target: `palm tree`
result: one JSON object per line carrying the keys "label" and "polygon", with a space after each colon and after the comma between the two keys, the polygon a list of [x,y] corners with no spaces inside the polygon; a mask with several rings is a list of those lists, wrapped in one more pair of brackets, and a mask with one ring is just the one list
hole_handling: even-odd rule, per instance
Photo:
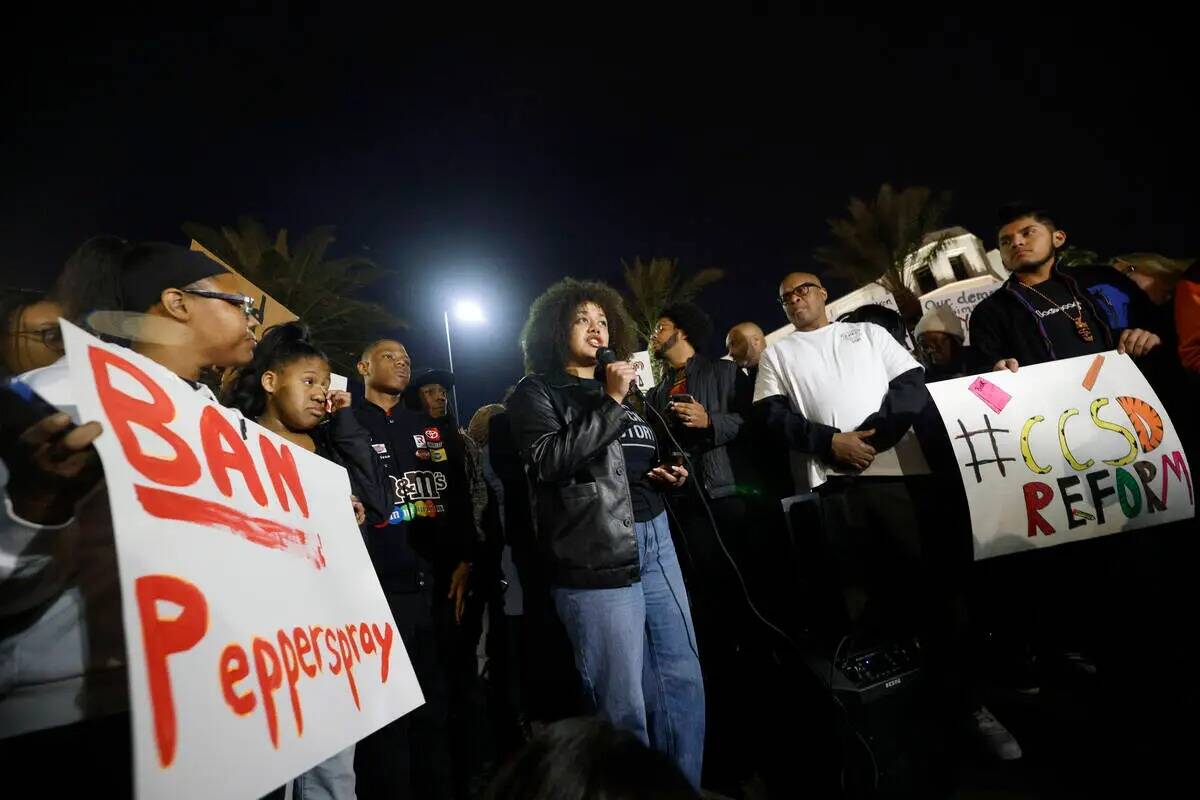
{"label": "palm tree", "polygon": [[677,259],[663,258],[652,258],[648,262],[635,257],[633,264],[622,261],[627,292],[627,306],[641,339],[648,341],[664,309],[671,304],[694,299],[703,288],[722,279],[725,274],[723,270],[715,268],[703,269],[686,278],[679,272]]}
{"label": "palm tree", "polygon": [[1102,259],[1097,252],[1071,245],[1063,248],[1056,253],[1055,258],[1056,267],[1069,268],[1081,266],[1090,266],[1108,263],[1110,260]]}
{"label": "palm tree", "polygon": [[243,215],[235,227],[214,228],[191,222],[183,224],[183,232],[219,257],[298,316],[310,329],[314,341],[325,350],[336,372],[352,375],[363,345],[383,332],[403,327],[407,324],[380,304],[357,298],[365,289],[383,278],[386,273],[370,260],[358,255],[327,260],[327,250],[335,240],[333,226],[321,226],[304,235],[294,247],[289,247],[287,229],[281,229],[272,238],[261,222]]}
{"label": "palm tree", "polygon": [[850,199],[848,218],[828,220],[833,242],[818,248],[813,255],[817,261],[830,267],[833,275],[848,279],[858,285],[875,282],[891,292],[906,320],[915,321],[921,314],[920,304],[905,282],[905,272],[912,256],[926,244],[935,244],[922,256],[922,265],[932,261],[945,245],[946,237],[927,241],[928,235],[940,230],[950,203],[949,192],[935,193],[927,187],[917,186],[896,191],[888,184],[883,184],[872,202],[855,197]]}

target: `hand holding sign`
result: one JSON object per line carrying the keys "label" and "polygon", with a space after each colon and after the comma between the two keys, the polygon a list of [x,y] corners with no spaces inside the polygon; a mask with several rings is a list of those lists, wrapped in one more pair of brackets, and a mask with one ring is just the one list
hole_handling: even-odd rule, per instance
{"label": "hand holding sign", "polygon": [[352,400],[349,392],[342,390],[330,389],[326,396],[327,411],[331,413],[335,413],[340,410],[350,408]]}
{"label": "hand holding sign", "polygon": [[1187,457],[1161,402],[1129,356],[1107,352],[1103,357],[1086,356],[1023,368],[1019,373],[990,373],[987,379],[969,377],[928,385],[953,444],[970,507],[977,559],[1186,519],[1194,516],[1195,498]]}
{"label": "hand holding sign", "polygon": [[[82,418],[99,420],[105,432],[94,441],[103,465],[117,551],[133,719],[136,790],[143,797],[261,796],[420,704],[421,693],[354,518],[350,484],[345,470],[222,408],[146,357],[94,338],[64,322],[72,388]],[[81,439],[93,435],[95,428],[82,427]]]}
{"label": "hand holding sign", "polygon": [[76,428],[66,413],[58,413],[44,418],[27,429],[18,437],[16,445],[18,450],[7,489],[15,513],[28,521],[44,525],[61,524],[73,516],[75,503],[94,487],[102,475],[98,456],[92,444],[102,431],[101,423],[91,422]]}
{"label": "hand holding sign", "polygon": [[1125,329],[1121,334],[1118,347],[1118,353],[1127,354],[1135,358],[1142,357],[1161,344],[1161,339],[1155,334],[1142,329]]}

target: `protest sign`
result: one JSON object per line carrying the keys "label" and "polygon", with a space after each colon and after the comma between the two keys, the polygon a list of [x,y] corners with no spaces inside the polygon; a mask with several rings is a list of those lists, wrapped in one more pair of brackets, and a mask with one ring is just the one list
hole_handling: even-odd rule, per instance
{"label": "protest sign", "polygon": [[424,700],[355,521],[346,471],[221,406],[160,365],[125,348],[103,342],[64,321],[63,326],[74,394],[82,420],[100,420],[104,431],[95,443],[103,464],[118,556],[134,738],[135,787],[139,797],[259,797],[420,704]]}
{"label": "protest sign", "polygon": [[947,381],[928,385],[953,446],[970,508],[976,560],[1192,518],[1196,504],[1188,460],[1164,406],[1131,358],[1114,352],[1081,357]]}

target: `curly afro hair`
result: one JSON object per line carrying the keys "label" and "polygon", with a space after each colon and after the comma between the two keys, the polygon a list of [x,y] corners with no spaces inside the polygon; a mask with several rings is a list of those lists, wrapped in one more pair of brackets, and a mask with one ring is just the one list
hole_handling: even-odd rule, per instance
{"label": "curly afro hair", "polygon": [[609,347],[623,360],[633,352],[636,343],[634,326],[617,291],[605,283],[565,278],[549,288],[533,302],[521,335],[526,373],[543,373],[564,366],[568,360],[569,333],[579,306],[591,302],[602,308],[608,321],[609,331]]}
{"label": "curly afro hair", "polygon": [[713,333],[713,325],[711,319],[700,307],[693,303],[684,301],[675,303],[665,308],[660,314],[660,318],[667,318],[674,324],[676,328],[684,332],[692,346],[697,350],[702,350],[704,345]]}

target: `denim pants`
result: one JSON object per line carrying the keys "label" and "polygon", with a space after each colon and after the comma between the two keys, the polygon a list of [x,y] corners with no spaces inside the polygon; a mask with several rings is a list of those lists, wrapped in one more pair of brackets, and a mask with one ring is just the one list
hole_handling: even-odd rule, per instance
{"label": "denim pants", "polygon": [[355,775],[354,766],[355,744],[338,753],[294,779],[293,800],[355,800]]}
{"label": "denim pants", "polygon": [[671,756],[691,783],[700,786],[705,728],[705,696],[693,625],[680,568],[664,512],[654,519],[634,526],[639,549],[641,581],[630,586],[606,589],[554,588],[555,604],[572,644],[585,695],[592,707],[618,727],[631,731],[645,743]]}

